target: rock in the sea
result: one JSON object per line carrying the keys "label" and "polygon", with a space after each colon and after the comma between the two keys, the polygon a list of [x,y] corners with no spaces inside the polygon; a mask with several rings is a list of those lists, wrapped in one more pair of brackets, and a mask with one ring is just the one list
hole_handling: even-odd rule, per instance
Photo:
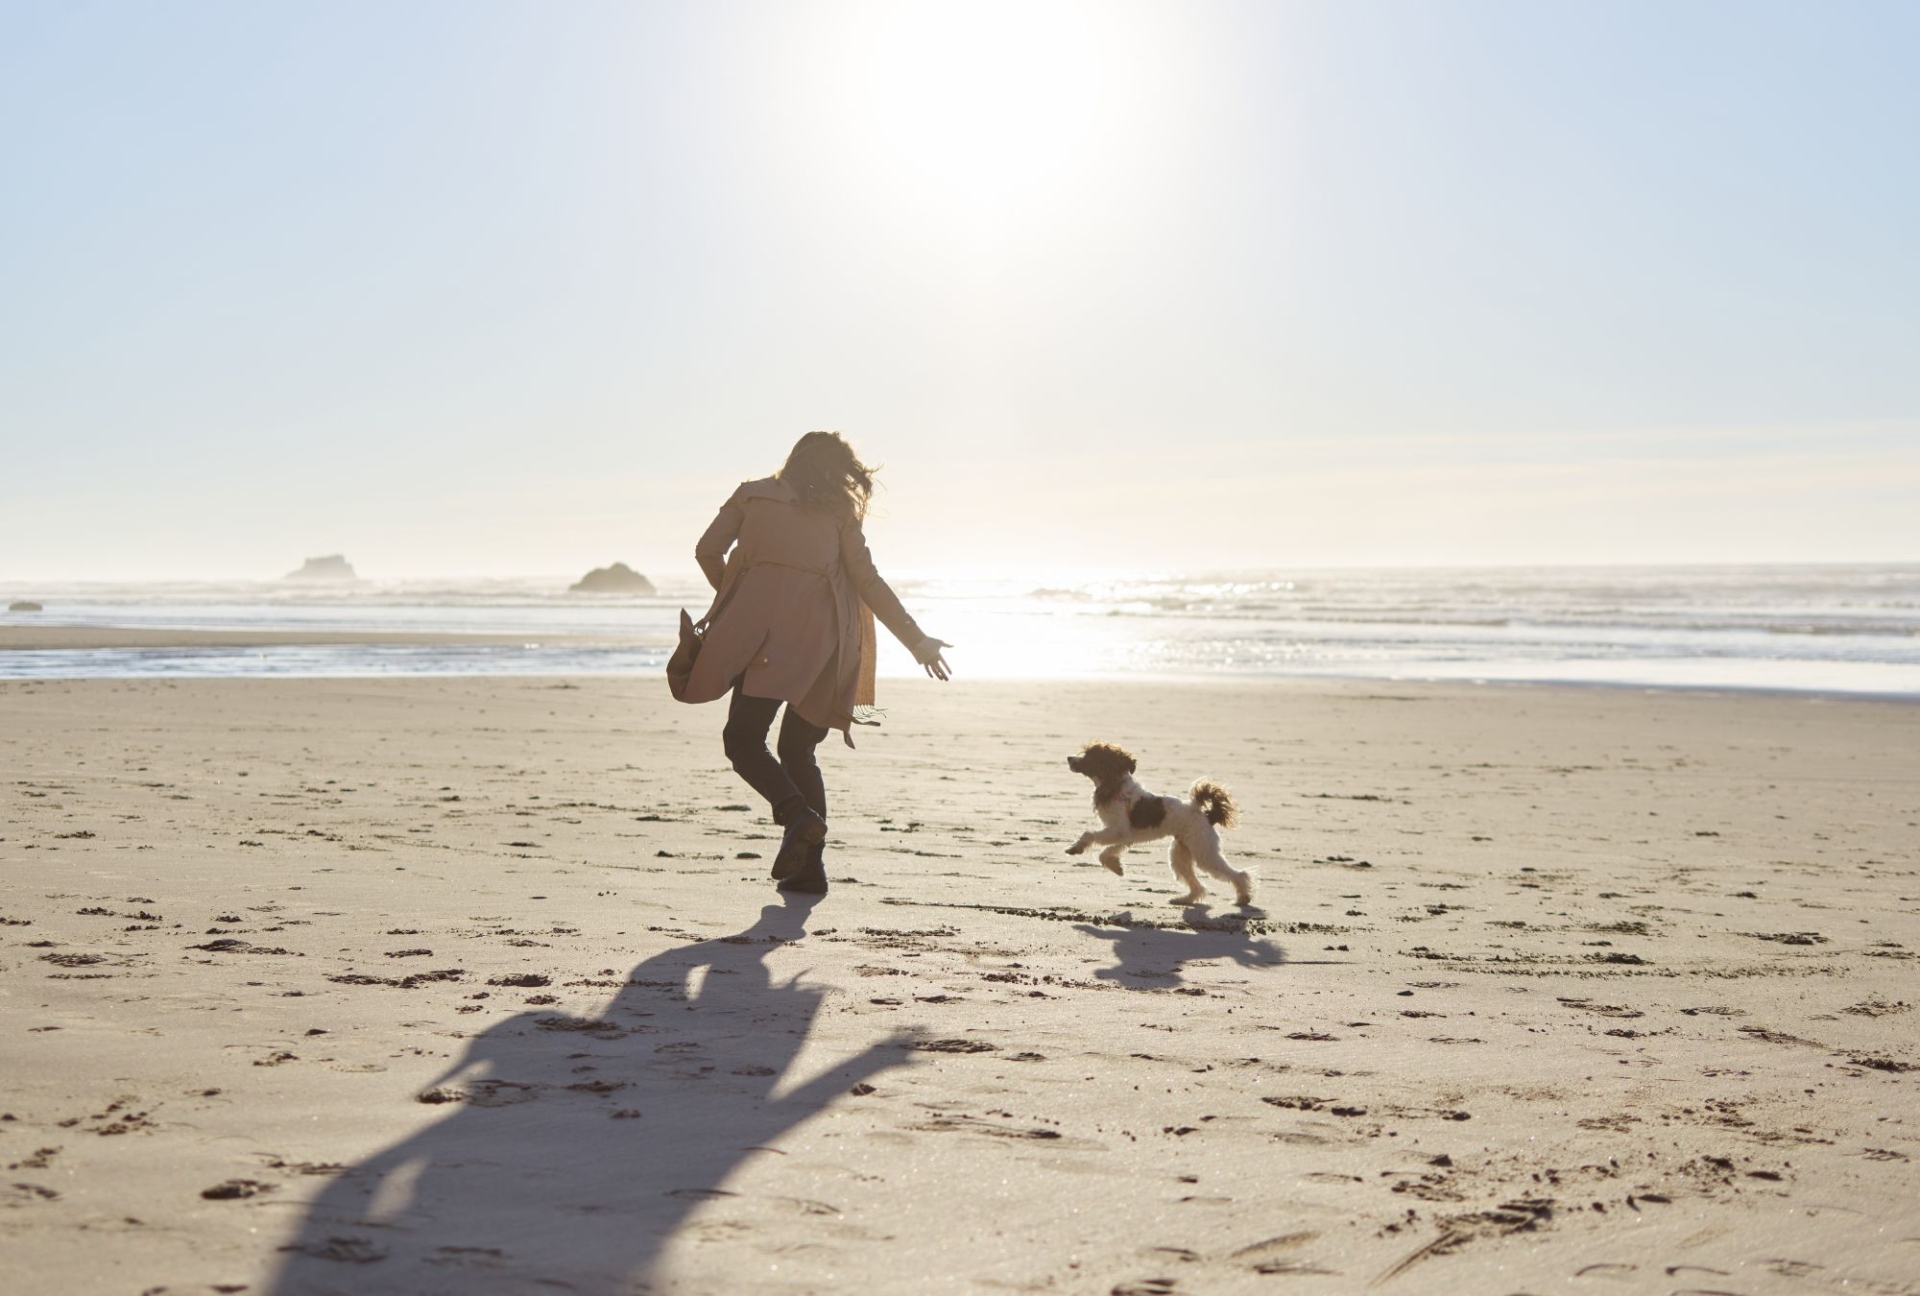
{"label": "rock in the sea", "polygon": [[620,562],[616,562],[608,567],[594,569],[569,588],[569,592],[602,593],[652,594],[657,591],[649,579]]}
{"label": "rock in the sea", "polygon": [[38,602],[27,600],[12,601],[8,606],[8,612],[38,612],[43,610],[43,605]]}
{"label": "rock in the sea", "polygon": [[282,579],[292,581],[358,581],[357,573],[341,554],[306,559],[302,567]]}

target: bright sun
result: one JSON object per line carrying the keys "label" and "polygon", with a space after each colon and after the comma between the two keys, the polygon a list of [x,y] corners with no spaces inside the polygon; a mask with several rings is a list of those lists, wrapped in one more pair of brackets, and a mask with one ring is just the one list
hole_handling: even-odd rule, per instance
{"label": "bright sun", "polygon": [[868,118],[891,165],[947,191],[955,202],[998,207],[1075,168],[1083,152],[1094,145],[1113,109],[1116,84],[1112,24],[1098,21],[1099,9],[1093,5],[975,3],[963,5],[895,5],[884,10],[862,59],[867,73]]}

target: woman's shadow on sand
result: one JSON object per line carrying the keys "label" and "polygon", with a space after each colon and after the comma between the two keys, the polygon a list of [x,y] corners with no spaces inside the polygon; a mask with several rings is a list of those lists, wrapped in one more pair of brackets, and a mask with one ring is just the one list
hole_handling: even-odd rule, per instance
{"label": "woman's shadow on sand", "polygon": [[1274,967],[1287,961],[1281,948],[1271,941],[1254,937],[1242,923],[1209,919],[1204,905],[1186,909],[1187,928],[1168,928],[1136,924],[1129,913],[1116,914],[1110,925],[1077,923],[1074,929],[1110,942],[1116,963],[1098,970],[1094,976],[1131,989],[1161,989],[1182,984],[1181,974],[1187,964],[1225,959],[1245,968]]}
{"label": "woman's shadow on sand", "polygon": [[[668,950],[638,965],[604,1013],[591,1019],[525,1011],[472,1038],[464,1056],[426,1096],[452,1103],[445,1117],[339,1175],[313,1203],[265,1290],[280,1296],[338,1293],[566,1292],[600,1294],[644,1292],[663,1249],[702,1200],[728,1195],[722,1185],[744,1161],[869,1077],[904,1064],[912,1036],[896,1035],[775,1097],[816,1022],[824,992],[770,976],[764,958],[773,947],[803,937],[812,898],[797,897],[768,907],[745,933]],[[795,1200],[796,1211],[818,1211],[818,1204]]]}

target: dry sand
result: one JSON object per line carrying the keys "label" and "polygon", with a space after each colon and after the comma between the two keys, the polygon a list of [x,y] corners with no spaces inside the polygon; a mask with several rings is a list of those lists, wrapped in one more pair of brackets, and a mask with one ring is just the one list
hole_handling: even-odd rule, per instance
{"label": "dry sand", "polygon": [[[966,1291],[1151,1292],[1920,1292],[1915,950],[1920,949],[1920,706],[1782,697],[1309,682],[1250,686],[890,685],[888,724],[825,752],[835,827],[826,900],[784,905],[764,877],[773,828],[719,757],[721,709],[674,706],[657,679],[0,684],[0,1286],[27,1293]],[[1218,777],[1245,807],[1228,853],[1260,868],[1263,913],[1168,906],[1175,885],[1158,849],[1131,852],[1124,880],[1061,853],[1092,815],[1065,755],[1094,736],[1130,745],[1157,791]]]}

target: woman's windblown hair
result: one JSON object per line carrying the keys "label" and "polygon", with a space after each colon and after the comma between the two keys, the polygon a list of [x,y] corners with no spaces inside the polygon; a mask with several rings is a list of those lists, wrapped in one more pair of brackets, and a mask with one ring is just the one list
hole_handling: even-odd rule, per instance
{"label": "woman's windblown hair", "polygon": [[802,506],[829,513],[842,522],[863,520],[874,485],[874,469],[862,463],[848,442],[838,432],[808,431],[797,441],[777,477],[798,495]]}

